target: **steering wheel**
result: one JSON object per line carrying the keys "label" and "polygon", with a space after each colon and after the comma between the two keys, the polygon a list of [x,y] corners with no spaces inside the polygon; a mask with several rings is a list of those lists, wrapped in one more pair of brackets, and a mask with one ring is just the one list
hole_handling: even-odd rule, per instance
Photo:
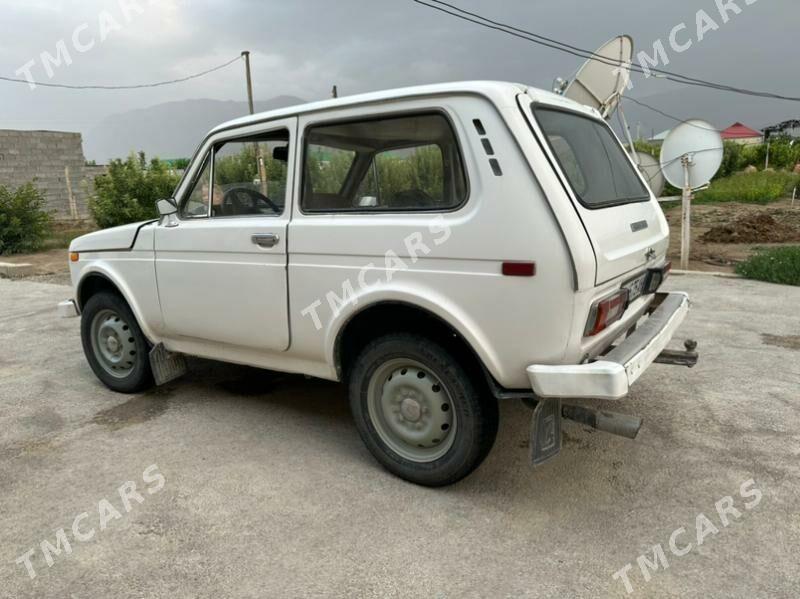
{"label": "steering wheel", "polygon": [[[222,205],[225,211],[235,214],[253,214],[253,206],[258,204],[265,205],[276,214],[280,214],[282,211],[269,197],[259,192],[247,187],[235,187],[226,191],[223,196]],[[245,194],[251,201],[251,205],[247,205],[240,199],[239,194]]]}

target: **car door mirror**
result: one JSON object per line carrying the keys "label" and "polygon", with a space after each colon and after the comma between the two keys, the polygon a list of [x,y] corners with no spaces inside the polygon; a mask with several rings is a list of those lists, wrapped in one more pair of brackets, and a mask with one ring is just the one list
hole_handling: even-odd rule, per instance
{"label": "car door mirror", "polygon": [[163,199],[158,201],[156,205],[159,215],[163,217],[173,215],[178,212],[178,208],[176,202],[172,197],[168,199]]}

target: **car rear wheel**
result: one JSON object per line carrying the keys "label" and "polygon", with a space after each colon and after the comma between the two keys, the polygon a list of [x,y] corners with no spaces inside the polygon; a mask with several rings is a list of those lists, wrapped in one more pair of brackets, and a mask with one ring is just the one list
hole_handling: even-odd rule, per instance
{"label": "car rear wheel", "polygon": [[393,473],[409,481],[426,486],[441,486],[451,484],[465,477],[478,467],[491,449],[497,432],[498,418],[496,401],[484,394],[453,355],[437,343],[422,336],[398,333],[384,336],[367,345],[358,358],[350,376],[350,404],[359,433],[370,451],[381,464]]}
{"label": "car rear wheel", "polygon": [[138,392],[153,386],[153,378],[149,360],[149,345],[127,303],[116,293],[102,292],[94,295],[87,301],[82,311],[81,328],[82,345],[87,359],[95,375],[108,387],[114,391],[125,393]]}

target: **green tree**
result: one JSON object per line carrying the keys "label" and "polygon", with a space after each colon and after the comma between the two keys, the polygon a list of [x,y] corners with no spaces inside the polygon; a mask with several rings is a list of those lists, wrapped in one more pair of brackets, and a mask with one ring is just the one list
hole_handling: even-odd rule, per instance
{"label": "green tree", "polygon": [[246,144],[238,154],[221,157],[217,156],[214,167],[215,184],[224,185],[235,183],[251,182],[258,177],[258,165],[256,157],[256,149],[254,145]]}
{"label": "green tree", "polygon": [[355,152],[347,150],[332,149],[322,150],[320,146],[311,146],[307,159],[307,170],[315,193],[338,194],[352,166],[355,156]]}
{"label": "green tree", "polygon": [[33,251],[40,248],[44,241],[51,232],[52,219],[50,215],[45,209],[45,198],[32,182],[12,190],[0,185],[0,254],[9,254]]}
{"label": "green tree", "polygon": [[108,165],[108,174],[95,177],[93,194],[88,203],[89,209],[95,221],[101,229],[150,219],[157,218],[156,201],[172,196],[179,179],[177,175],[172,174],[165,163],[156,158],[147,162],[144,152],[139,152],[138,155],[131,154],[126,160],[115,159]]}
{"label": "green tree", "polygon": [[442,153],[438,146],[431,145],[402,151],[389,151],[377,155],[376,160],[380,185],[380,193],[383,200],[389,202],[397,193],[415,190],[421,190],[437,202],[442,202],[444,190],[444,170]]}

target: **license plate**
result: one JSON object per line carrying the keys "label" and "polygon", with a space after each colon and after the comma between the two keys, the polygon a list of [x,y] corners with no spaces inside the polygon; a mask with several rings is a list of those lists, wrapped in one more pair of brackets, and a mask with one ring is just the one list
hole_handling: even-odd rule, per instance
{"label": "license plate", "polygon": [[629,294],[628,301],[631,302],[645,294],[648,287],[648,283],[650,275],[650,272],[646,272],[641,275],[623,284],[622,287],[629,290]]}
{"label": "license plate", "polygon": [[550,460],[560,453],[562,445],[561,422],[562,417],[561,410],[561,400],[551,398],[539,400],[532,417],[530,431],[530,458],[533,466],[538,466]]}

